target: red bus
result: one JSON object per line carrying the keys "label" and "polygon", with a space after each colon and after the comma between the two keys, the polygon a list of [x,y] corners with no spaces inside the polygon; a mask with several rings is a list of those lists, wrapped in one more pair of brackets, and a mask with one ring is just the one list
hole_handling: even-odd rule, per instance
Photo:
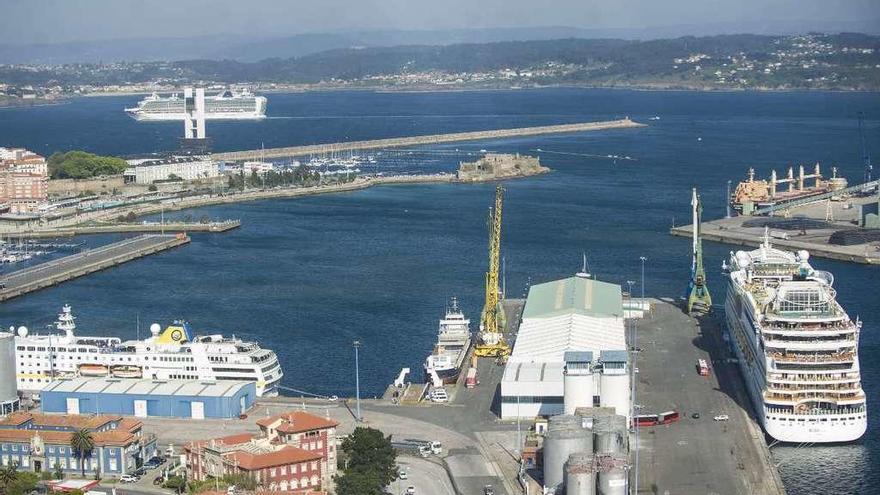
{"label": "red bus", "polygon": [[661,424],[669,424],[677,421],[681,418],[677,411],[668,411],[658,414],[658,422]]}

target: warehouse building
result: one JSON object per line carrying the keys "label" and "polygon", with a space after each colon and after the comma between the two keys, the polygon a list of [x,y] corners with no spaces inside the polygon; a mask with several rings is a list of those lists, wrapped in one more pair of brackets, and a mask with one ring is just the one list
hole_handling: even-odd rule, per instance
{"label": "warehouse building", "polygon": [[252,408],[256,395],[256,382],[246,381],[154,380],[148,379],[93,378],[81,377],[54,381],[40,392],[44,412],[71,414],[116,414],[140,417],[170,417],[199,419],[212,418],[235,418]]}
{"label": "warehouse building", "polygon": [[[514,348],[506,366],[501,385],[501,419],[532,418],[539,416],[551,416],[565,413],[565,396],[575,401],[568,407],[587,407],[600,404],[616,406],[618,414],[629,417],[629,373],[622,293],[619,285],[598,281],[584,274],[533,286],[528,294]],[[569,370],[572,375],[569,380],[565,379]]]}
{"label": "warehouse building", "polygon": [[158,159],[154,158],[146,159],[134,159],[126,161],[129,166],[123,173],[124,183],[151,184],[158,181],[164,181],[177,179],[188,180],[205,179],[219,176],[219,165],[209,157],[197,155],[185,155]]}

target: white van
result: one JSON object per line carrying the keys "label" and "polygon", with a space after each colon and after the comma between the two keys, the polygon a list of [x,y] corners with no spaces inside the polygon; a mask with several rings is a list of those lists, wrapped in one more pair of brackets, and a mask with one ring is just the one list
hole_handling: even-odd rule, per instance
{"label": "white van", "polygon": [[438,403],[443,403],[448,402],[448,394],[444,388],[435,388],[430,394],[430,401]]}

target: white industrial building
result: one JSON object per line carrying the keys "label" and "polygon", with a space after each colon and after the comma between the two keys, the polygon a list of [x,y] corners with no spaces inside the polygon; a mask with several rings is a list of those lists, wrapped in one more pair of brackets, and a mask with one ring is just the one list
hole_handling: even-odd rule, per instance
{"label": "white industrial building", "polygon": [[592,279],[583,275],[532,286],[527,298],[514,348],[506,366],[501,385],[501,419],[525,419],[562,414],[580,407],[604,406],[615,407],[617,414],[630,418],[630,377],[621,288],[617,285]]}
{"label": "white industrial building", "polygon": [[136,159],[127,161],[129,166],[123,174],[126,183],[150,184],[155,182],[178,178],[185,180],[205,179],[219,176],[219,165],[207,156],[195,155],[187,155],[158,159]]}

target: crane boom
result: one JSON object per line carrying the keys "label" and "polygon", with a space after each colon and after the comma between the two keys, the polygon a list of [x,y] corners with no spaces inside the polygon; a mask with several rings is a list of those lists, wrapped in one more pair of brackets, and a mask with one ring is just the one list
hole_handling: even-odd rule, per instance
{"label": "crane boom", "polygon": [[489,253],[488,268],[485,278],[485,302],[481,317],[479,341],[475,349],[475,355],[486,357],[506,357],[511,352],[505,341],[499,323],[499,307],[500,297],[499,286],[501,229],[504,189],[500,184],[496,186],[494,207],[490,212],[488,217],[489,237],[488,249]]}

